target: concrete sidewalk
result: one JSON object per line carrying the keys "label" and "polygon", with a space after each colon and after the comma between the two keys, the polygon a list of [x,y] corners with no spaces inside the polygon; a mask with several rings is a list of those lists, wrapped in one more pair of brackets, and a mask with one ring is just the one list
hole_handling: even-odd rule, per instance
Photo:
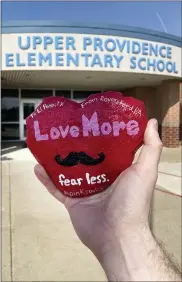
{"label": "concrete sidewalk", "polygon": [[2,209],[2,281],[88,281],[96,281],[100,280],[104,281],[104,274],[99,264],[96,259],[92,254],[79,240],[73,230],[67,211],[59,202],[54,199],[38,181],[33,174],[34,162],[25,162],[17,161],[11,162],[7,161],[3,163],[2,171],[3,175]]}
{"label": "concrete sidewalk", "polygon": [[[4,160],[2,163],[2,261],[2,281],[106,281],[105,274],[96,259],[88,249],[82,245],[74,232],[66,209],[48,193],[35,177],[33,171],[35,160],[26,148],[3,156]],[[154,233],[159,240],[163,242],[167,250],[176,262],[181,266],[181,197],[171,195],[156,190],[154,194],[152,213],[152,228]],[[180,160],[177,153],[174,161],[174,154],[170,158],[163,155],[161,164],[165,163],[178,164]],[[176,174],[176,167],[173,172],[169,166],[169,171]],[[170,155],[168,150],[166,153]]]}
{"label": "concrete sidewalk", "polygon": [[[180,196],[182,195],[182,170],[181,153],[182,155],[181,147],[177,148],[168,148],[164,147],[162,152],[158,169],[158,175],[157,186],[158,188]],[[140,149],[136,154],[134,162],[137,159],[140,152]]]}

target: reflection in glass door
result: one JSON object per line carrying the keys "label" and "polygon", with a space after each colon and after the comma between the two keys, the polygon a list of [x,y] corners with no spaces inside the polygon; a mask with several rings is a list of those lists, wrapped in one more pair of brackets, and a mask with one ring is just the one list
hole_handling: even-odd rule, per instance
{"label": "reflection in glass door", "polygon": [[20,134],[21,140],[25,140],[26,138],[26,118],[33,112],[34,112],[37,107],[40,103],[40,100],[34,100],[24,99],[26,100],[22,100],[21,103],[20,120],[21,122],[20,127],[21,125],[20,130]]}

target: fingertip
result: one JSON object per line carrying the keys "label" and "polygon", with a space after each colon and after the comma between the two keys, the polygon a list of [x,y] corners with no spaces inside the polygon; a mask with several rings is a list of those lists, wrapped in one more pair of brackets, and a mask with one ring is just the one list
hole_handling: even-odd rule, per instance
{"label": "fingertip", "polygon": [[158,127],[158,121],[154,118],[153,118],[149,120],[147,124],[146,130],[144,136],[144,144],[146,145],[150,145],[157,146],[162,148],[163,146],[162,142],[159,136]]}
{"label": "fingertip", "polygon": [[40,165],[38,164],[37,163],[34,167],[34,172],[35,174],[39,171],[40,167],[39,169]]}
{"label": "fingertip", "polygon": [[34,168],[34,172],[42,175],[47,175],[47,173],[44,167],[40,164],[36,164]]}
{"label": "fingertip", "polygon": [[146,130],[154,130],[158,132],[158,121],[154,118],[153,118],[149,120],[147,124]]}
{"label": "fingertip", "polygon": [[50,180],[50,179],[46,171],[42,165],[38,164],[36,164],[34,168],[34,172],[36,176],[41,183],[46,186],[48,182],[49,184]]}
{"label": "fingertip", "polygon": [[153,118],[148,122],[152,123],[153,128],[157,131],[158,131],[158,121],[154,118]]}

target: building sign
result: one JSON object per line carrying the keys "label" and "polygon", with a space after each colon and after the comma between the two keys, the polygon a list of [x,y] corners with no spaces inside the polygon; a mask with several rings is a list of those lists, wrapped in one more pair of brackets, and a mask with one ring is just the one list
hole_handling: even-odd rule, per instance
{"label": "building sign", "polygon": [[88,70],[109,71],[149,73],[181,77],[181,48],[166,44],[156,42],[124,37],[78,34],[31,34],[2,34],[2,70],[45,70],[49,69],[56,70]]}

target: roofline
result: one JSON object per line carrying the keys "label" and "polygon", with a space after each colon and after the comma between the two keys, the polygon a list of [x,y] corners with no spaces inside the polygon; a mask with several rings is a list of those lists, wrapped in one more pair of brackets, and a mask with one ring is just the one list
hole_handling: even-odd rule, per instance
{"label": "roofline", "polygon": [[46,32],[53,33],[59,33],[92,34],[103,35],[120,36],[141,39],[163,43],[170,44],[175,46],[182,47],[182,37],[177,36],[163,32],[160,32],[153,30],[143,28],[126,26],[126,25],[105,24],[95,23],[90,24],[86,24],[82,22],[76,22],[54,21],[3,21],[2,24],[2,34],[17,33],[48,33]]}

